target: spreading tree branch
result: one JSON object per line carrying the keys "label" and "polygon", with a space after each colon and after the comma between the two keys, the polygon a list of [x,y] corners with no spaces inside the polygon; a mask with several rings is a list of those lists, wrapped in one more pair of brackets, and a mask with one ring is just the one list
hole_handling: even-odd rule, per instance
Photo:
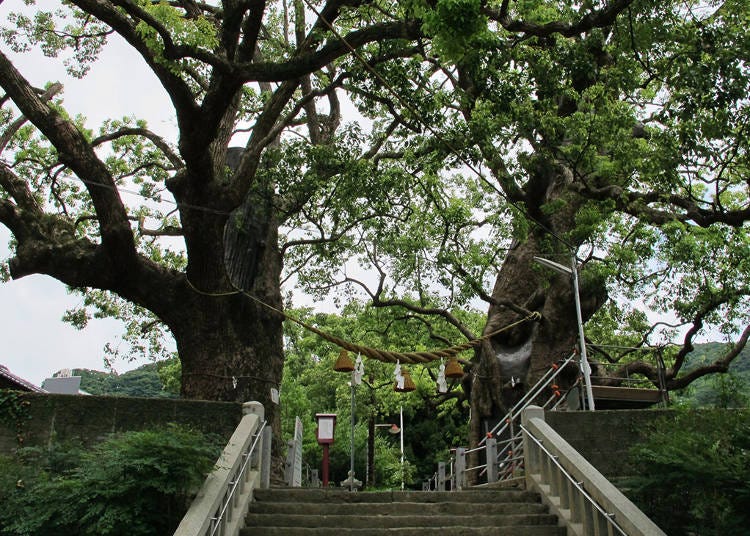
{"label": "spreading tree branch", "polygon": [[56,147],[61,161],[83,179],[98,216],[103,245],[124,265],[133,260],[135,255],[135,245],[124,205],[118,195],[115,182],[104,164],[98,158],[83,134],[69,121],[65,119],[42,99],[4,54],[0,53],[0,84],[11,97],[21,111]]}
{"label": "spreading tree branch", "polygon": [[505,30],[516,33],[522,33],[530,36],[545,37],[554,34],[560,34],[566,37],[575,37],[585,33],[594,28],[602,28],[612,25],[618,16],[632,4],[634,0],[614,0],[600,10],[592,11],[575,22],[561,21],[554,21],[544,24],[538,24],[511,18],[509,11],[509,0],[503,0],[499,10],[488,7],[483,7],[482,12],[491,19],[500,23]]}

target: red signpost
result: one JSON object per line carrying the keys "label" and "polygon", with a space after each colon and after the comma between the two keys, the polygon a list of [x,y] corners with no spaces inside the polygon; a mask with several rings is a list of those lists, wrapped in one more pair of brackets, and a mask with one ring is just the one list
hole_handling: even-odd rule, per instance
{"label": "red signpost", "polygon": [[322,484],[324,488],[328,488],[329,476],[329,447],[334,441],[334,433],[336,421],[336,414],[316,414],[317,428],[317,438],[318,444],[322,446],[323,450],[322,469]]}

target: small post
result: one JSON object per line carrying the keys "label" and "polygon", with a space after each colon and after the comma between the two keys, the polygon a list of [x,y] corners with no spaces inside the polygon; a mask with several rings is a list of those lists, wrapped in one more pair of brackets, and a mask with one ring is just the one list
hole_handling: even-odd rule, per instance
{"label": "small post", "polygon": [[271,460],[272,446],[272,430],[270,426],[267,426],[263,428],[261,440],[262,444],[261,453],[262,453],[260,471],[260,486],[262,489],[266,489],[270,488]]}
{"label": "small post", "polygon": [[259,402],[255,401],[252,401],[243,403],[242,408],[242,415],[248,415],[253,414],[258,415],[260,421],[264,421],[265,414],[263,405]]}
{"label": "small post", "polygon": [[450,491],[456,491],[455,473],[454,472],[455,468],[454,459],[455,449],[451,449],[451,456],[449,461],[449,465],[450,473],[448,477],[450,484]]}
{"label": "small post", "polygon": [[292,440],[287,440],[287,456],[285,462],[285,476],[284,474],[285,481],[288,487],[292,487],[293,483],[293,474],[292,474],[295,455],[295,442]]}
{"label": "small post", "polygon": [[[254,457],[253,464],[257,463],[260,474],[260,488],[270,488],[270,482],[271,451],[272,447],[272,431],[270,426],[265,426],[259,441],[259,447]],[[243,402],[242,409],[243,415],[258,415],[258,427],[262,424],[265,419],[265,413],[264,406],[258,401]]]}
{"label": "small post", "polygon": [[[527,488],[531,483],[532,475],[538,473],[542,473],[541,461],[535,445],[524,432],[523,439],[525,477]],[[537,418],[544,420],[544,410],[538,406],[530,405],[523,412],[521,417],[523,426],[528,428],[530,420]]]}
{"label": "small post", "polygon": [[487,478],[488,483],[492,483],[497,482],[498,478],[497,451],[497,440],[493,437],[488,437],[486,441],[486,456]]}
{"label": "small post", "polygon": [[322,487],[326,489],[329,485],[329,444],[322,444],[323,453],[322,462]]}
{"label": "small post", "polygon": [[310,481],[309,483],[310,487],[314,488],[318,488],[321,486],[321,482],[319,477],[318,474],[318,470],[313,468],[310,472]]}
{"label": "small post", "polygon": [[465,453],[466,449],[462,447],[457,447],[456,452],[455,469],[456,489],[460,492],[466,485],[466,455]]}
{"label": "small post", "polygon": [[438,462],[438,468],[437,487],[437,491],[445,491],[446,485],[445,487],[446,475],[446,462]]}

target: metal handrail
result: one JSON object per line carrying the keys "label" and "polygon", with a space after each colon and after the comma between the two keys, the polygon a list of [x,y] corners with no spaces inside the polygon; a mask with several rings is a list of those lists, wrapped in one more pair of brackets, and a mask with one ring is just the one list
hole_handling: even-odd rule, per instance
{"label": "metal handrail", "polygon": [[235,492],[245,476],[246,471],[253,454],[260,439],[267,422],[263,420],[254,435],[253,441],[249,448],[242,454],[243,458],[243,463],[237,471],[230,482],[231,487],[221,503],[219,514],[211,518],[211,527],[210,536],[215,536],[221,525],[222,520],[224,519],[234,497]]}
{"label": "metal handrail", "polygon": [[585,490],[580,482],[576,481],[572,476],[559,461],[558,457],[550,452],[543,444],[543,442],[536,437],[525,427],[521,424],[521,428],[540,450],[545,453],[550,460],[559,470],[565,477],[579,492],[606,520],[618,533],[624,536],[628,536],[627,534],[614,519],[615,513],[606,512],[589,493]]}
{"label": "metal handrail", "polygon": [[465,471],[466,473],[477,470],[484,469],[487,467],[487,464],[482,464],[484,465],[479,465],[471,467],[466,468]]}
{"label": "metal handrail", "polygon": [[[496,467],[503,468],[506,463],[513,463],[509,471],[506,467],[501,474],[494,470],[491,475],[496,475],[499,479],[504,480],[514,477],[517,469],[523,466],[523,456],[522,433],[518,428],[514,430],[524,409],[530,405],[553,381],[561,373],[563,369],[577,357],[577,353],[572,353],[566,358],[559,361],[552,365],[530,390],[517,402],[500,422],[483,438],[479,442],[477,447],[463,450],[463,456],[485,450],[487,446],[487,438],[501,436],[510,428],[510,437],[497,443],[497,451],[494,462]],[[492,461],[488,463],[473,467],[462,466],[464,474],[475,471],[480,471],[476,474],[483,478],[486,473],[489,480]],[[556,409],[565,397],[559,394],[551,395],[544,403],[542,407]],[[508,445],[512,448],[512,456],[509,460],[506,450]]]}
{"label": "metal handrail", "polygon": [[[499,422],[488,434],[498,436],[503,434],[510,425],[510,420],[515,418],[549,385],[576,356],[576,353],[573,353],[556,366],[551,366],[537,382],[509,411],[504,419]],[[481,438],[479,445],[485,444],[486,438]]]}

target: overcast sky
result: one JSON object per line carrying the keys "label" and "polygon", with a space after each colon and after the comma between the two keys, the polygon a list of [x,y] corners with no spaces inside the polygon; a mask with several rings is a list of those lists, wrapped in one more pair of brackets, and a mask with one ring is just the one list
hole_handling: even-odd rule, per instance
{"label": "overcast sky", "polygon": [[[69,295],[64,285],[47,276],[34,275],[0,285],[0,364],[4,364],[14,373],[37,385],[53,373],[63,368],[86,368],[104,370],[103,347],[108,342],[116,344],[122,329],[120,322],[112,320],[92,320],[87,328],[80,332],[61,321],[63,313],[80,302],[80,296]],[[123,46],[113,41],[85,79],[79,80],[69,78],[58,60],[49,60],[36,51],[18,56],[14,55],[0,42],[3,53],[11,57],[23,75],[37,87],[43,87],[48,81],[61,81],[64,86],[64,104],[71,114],[82,114],[88,117],[87,126],[96,129],[104,118],[131,115],[148,118],[151,129],[164,136],[174,138],[175,125],[171,106],[153,75]],[[5,20],[10,12],[24,9],[22,0],[6,0],[0,3],[0,19]],[[0,225],[0,259],[7,259],[8,230]],[[118,361],[114,367],[119,373],[142,364]]]}

